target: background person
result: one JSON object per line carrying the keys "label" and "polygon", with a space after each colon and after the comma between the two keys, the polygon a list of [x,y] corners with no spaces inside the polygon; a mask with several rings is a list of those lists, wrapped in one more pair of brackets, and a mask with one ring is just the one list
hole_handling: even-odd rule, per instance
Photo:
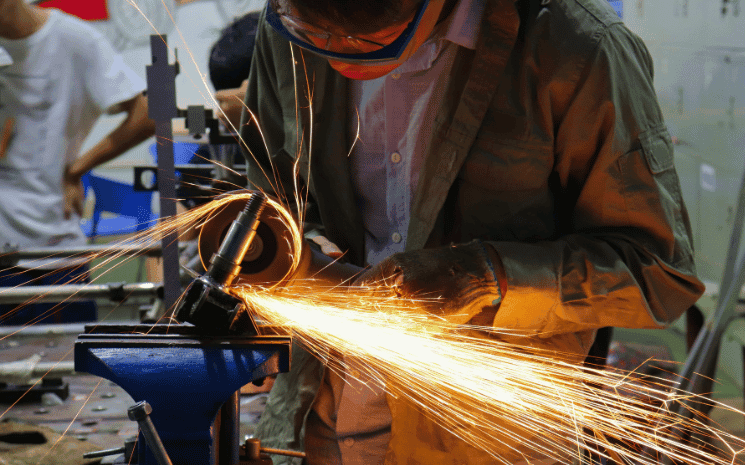
{"label": "background person", "polygon": [[[154,134],[154,124],[147,118],[147,100],[143,93],[146,84],[128,67],[101,34],[84,22],[57,10],[29,6],[24,0],[0,0],[0,46],[12,60],[12,64],[0,67],[0,127],[4,128],[6,144],[0,158],[0,244],[12,244],[21,248],[54,246],[62,248],[86,245],[80,224],[84,195],[81,177],[91,169],[114,158]],[[51,258],[46,260],[26,261],[2,272],[0,286],[56,284],[86,281],[88,270],[80,261]],[[21,324],[41,320],[51,315],[51,309],[62,310],[54,304],[27,304],[14,311],[14,305],[0,307],[0,324]],[[81,146],[101,113],[127,113],[119,126],[84,154],[78,157]],[[78,302],[70,305],[70,312],[56,311],[54,321],[91,321],[96,317],[94,304]]]}

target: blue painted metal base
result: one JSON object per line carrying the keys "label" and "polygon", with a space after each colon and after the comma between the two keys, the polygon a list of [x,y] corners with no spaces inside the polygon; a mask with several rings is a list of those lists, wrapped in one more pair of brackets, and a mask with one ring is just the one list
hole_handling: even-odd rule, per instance
{"label": "blue painted metal base", "polygon": [[[258,336],[246,338],[215,338],[194,334],[153,334],[166,331],[190,332],[195,329],[189,326],[157,325],[155,331],[151,327],[90,325],[91,333],[81,334],[75,344],[75,369],[102,377],[114,382],[128,392],[136,402],[147,401],[153,408],[151,418],[174,465],[215,465],[215,442],[213,426],[218,410],[241,386],[260,378],[289,370],[290,354],[290,338],[279,336]],[[140,441],[140,465],[158,465],[155,459]],[[117,333],[101,333],[115,329]]]}

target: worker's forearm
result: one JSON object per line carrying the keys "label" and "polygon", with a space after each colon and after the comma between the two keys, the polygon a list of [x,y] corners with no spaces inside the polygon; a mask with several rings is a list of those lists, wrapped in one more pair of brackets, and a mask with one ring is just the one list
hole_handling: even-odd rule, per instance
{"label": "worker's forearm", "polygon": [[152,136],[155,131],[155,123],[147,117],[147,101],[144,96],[138,96],[132,103],[125,120],[115,129],[84,154],[75,160],[67,169],[67,176],[72,179],[77,179],[90,170],[113,159]]}

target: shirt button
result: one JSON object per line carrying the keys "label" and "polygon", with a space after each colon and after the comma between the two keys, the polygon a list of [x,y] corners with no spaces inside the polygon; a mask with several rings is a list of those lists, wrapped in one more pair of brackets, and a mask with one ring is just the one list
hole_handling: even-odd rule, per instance
{"label": "shirt button", "polygon": [[396,243],[400,243],[402,239],[402,237],[400,233],[396,232],[393,232],[391,236],[392,241]]}
{"label": "shirt button", "polygon": [[350,437],[348,437],[343,440],[343,444],[347,447],[352,447],[354,444],[354,439]]}
{"label": "shirt button", "polygon": [[400,153],[398,152],[392,152],[390,158],[392,163],[396,164],[400,162],[402,158]]}

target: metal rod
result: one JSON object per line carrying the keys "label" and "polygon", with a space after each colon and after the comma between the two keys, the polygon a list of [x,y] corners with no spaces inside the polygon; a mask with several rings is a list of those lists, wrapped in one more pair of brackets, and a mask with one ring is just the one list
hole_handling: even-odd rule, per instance
{"label": "metal rod", "polygon": [[136,283],[132,284],[114,283],[107,284],[72,284],[56,285],[9,287],[0,287],[0,304],[21,304],[31,300],[35,303],[47,303],[89,300],[95,298],[107,298],[114,301],[123,301],[132,297],[159,297],[163,294],[162,283]]}
{"label": "metal rod", "polygon": [[[717,306],[700,331],[677,378],[676,389],[703,396],[705,388],[710,382],[708,375],[713,372],[718,356],[721,340],[729,324],[735,317],[735,309],[742,288],[745,283],[745,252],[740,253],[741,246],[740,239],[745,221],[745,173],[744,171],[737,200],[737,207],[727,255],[727,260],[723,274]],[[670,407],[671,412],[685,418],[689,419],[706,410],[708,406],[700,396],[685,396]],[[670,465],[675,462],[668,456],[664,456],[660,462],[665,465]],[[683,437],[686,432],[676,429],[673,434]]]}
{"label": "metal rod", "polygon": [[218,465],[234,465],[238,463],[239,459],[239,444],[240,440],[239,427],[240,422],[239,417],[240,412],[239,408],[240,396],[240,392],[236,390],[220,409],[218,433],[216,437],[216,449],[218,452]]}
{"label": "metal rod", "polygon": [[19,259],[31,259],[73,257],[88,257],[103,256],[108,257],[120,255],[127,256],[137,255],[156,256],[160,256],[161,252],[161,245],[156,245],[144,246],[112,245],[103,244],[99,245],[60,248],[52,247],[47,247],[12,250],[5,249],[4,251],[0,251],[0,260]]}
{"label": "metal rod", "polygon": [[[677,388],[697,394],[704,394],[701,390],[704,380],[705,371],[716,358],[721,338],[729,324],[735,316],[735,307],[745,280],[745,252],[740,253],[740,238],[745,220],[745,172],[744,170],[738,197],[734,226],[732,231],[727,255],[727,259],[720,289],[720,295],[715,310],[705,323],[698,335],[683,367],[678,376]],[[692,399],[688,399],[677,404],[675,411],[690,418],[694,411],[700,411],[702,402]]]}
{"label": "metal rod", "polygon": [[275,449],[271,448],[261,447],[260,451],[265,453],[293,457],[306,458],[306,453],[302,452],[287,450]]}
{"label": "metal rod", "polygon": [[[157,147],[158,187],[161,218],[171,218],[176,216],[176,198],[172,119],[178,116],[176,104],[175,78],[177,73],[176,66],[170,64],[166,35],[150,35],[152,64],[146,67],[148,95],[148,116],[155,122]],[[179,274],[178,247],[178,235],[175,231],[162,237],[162,261],[164,288],[164,301],[166,312],[172,311],[181,293]]]}
{"label": "metal rod", "polygon": [[172,465],[170,458],[155,428],[149,415],[152,411],[152,407],[145,401],[142,401],[129,408],[128,415],[130,419],[138,423],[141,432],[149,449],[153,454],[160,465]]}
{"label": "metal rod", "polygon": [[84,459],[100,458],[120,454],[124,454],[126,450],[124,446],[119,448],[115,448],[97,451],[85,453],[83,456]]}
{"label": "metal rod", "polygon": [[51,378],[58,378],[62,376],[68,376],[77,374],[74,367],[74,362],[70,361],[48,362],[41,362],[41,355],[35,354],[26,359],[14,362],[0,363],[0,378],[3,382],[21,385],[28,384],[29,380],[47,376]]}
{"label": "metal rod", "polygon": [[[41,336],[77,335],[85,332],[85,326],[91,323],[65,323],[63,324],[44,324],[24,325],[0,326],[0,338],[7,336],[19,336],[21,337],[32,336],[36,337]],[[140,324],[139,320],[116,321],[121,325],[132,324],[130,325]]]}

